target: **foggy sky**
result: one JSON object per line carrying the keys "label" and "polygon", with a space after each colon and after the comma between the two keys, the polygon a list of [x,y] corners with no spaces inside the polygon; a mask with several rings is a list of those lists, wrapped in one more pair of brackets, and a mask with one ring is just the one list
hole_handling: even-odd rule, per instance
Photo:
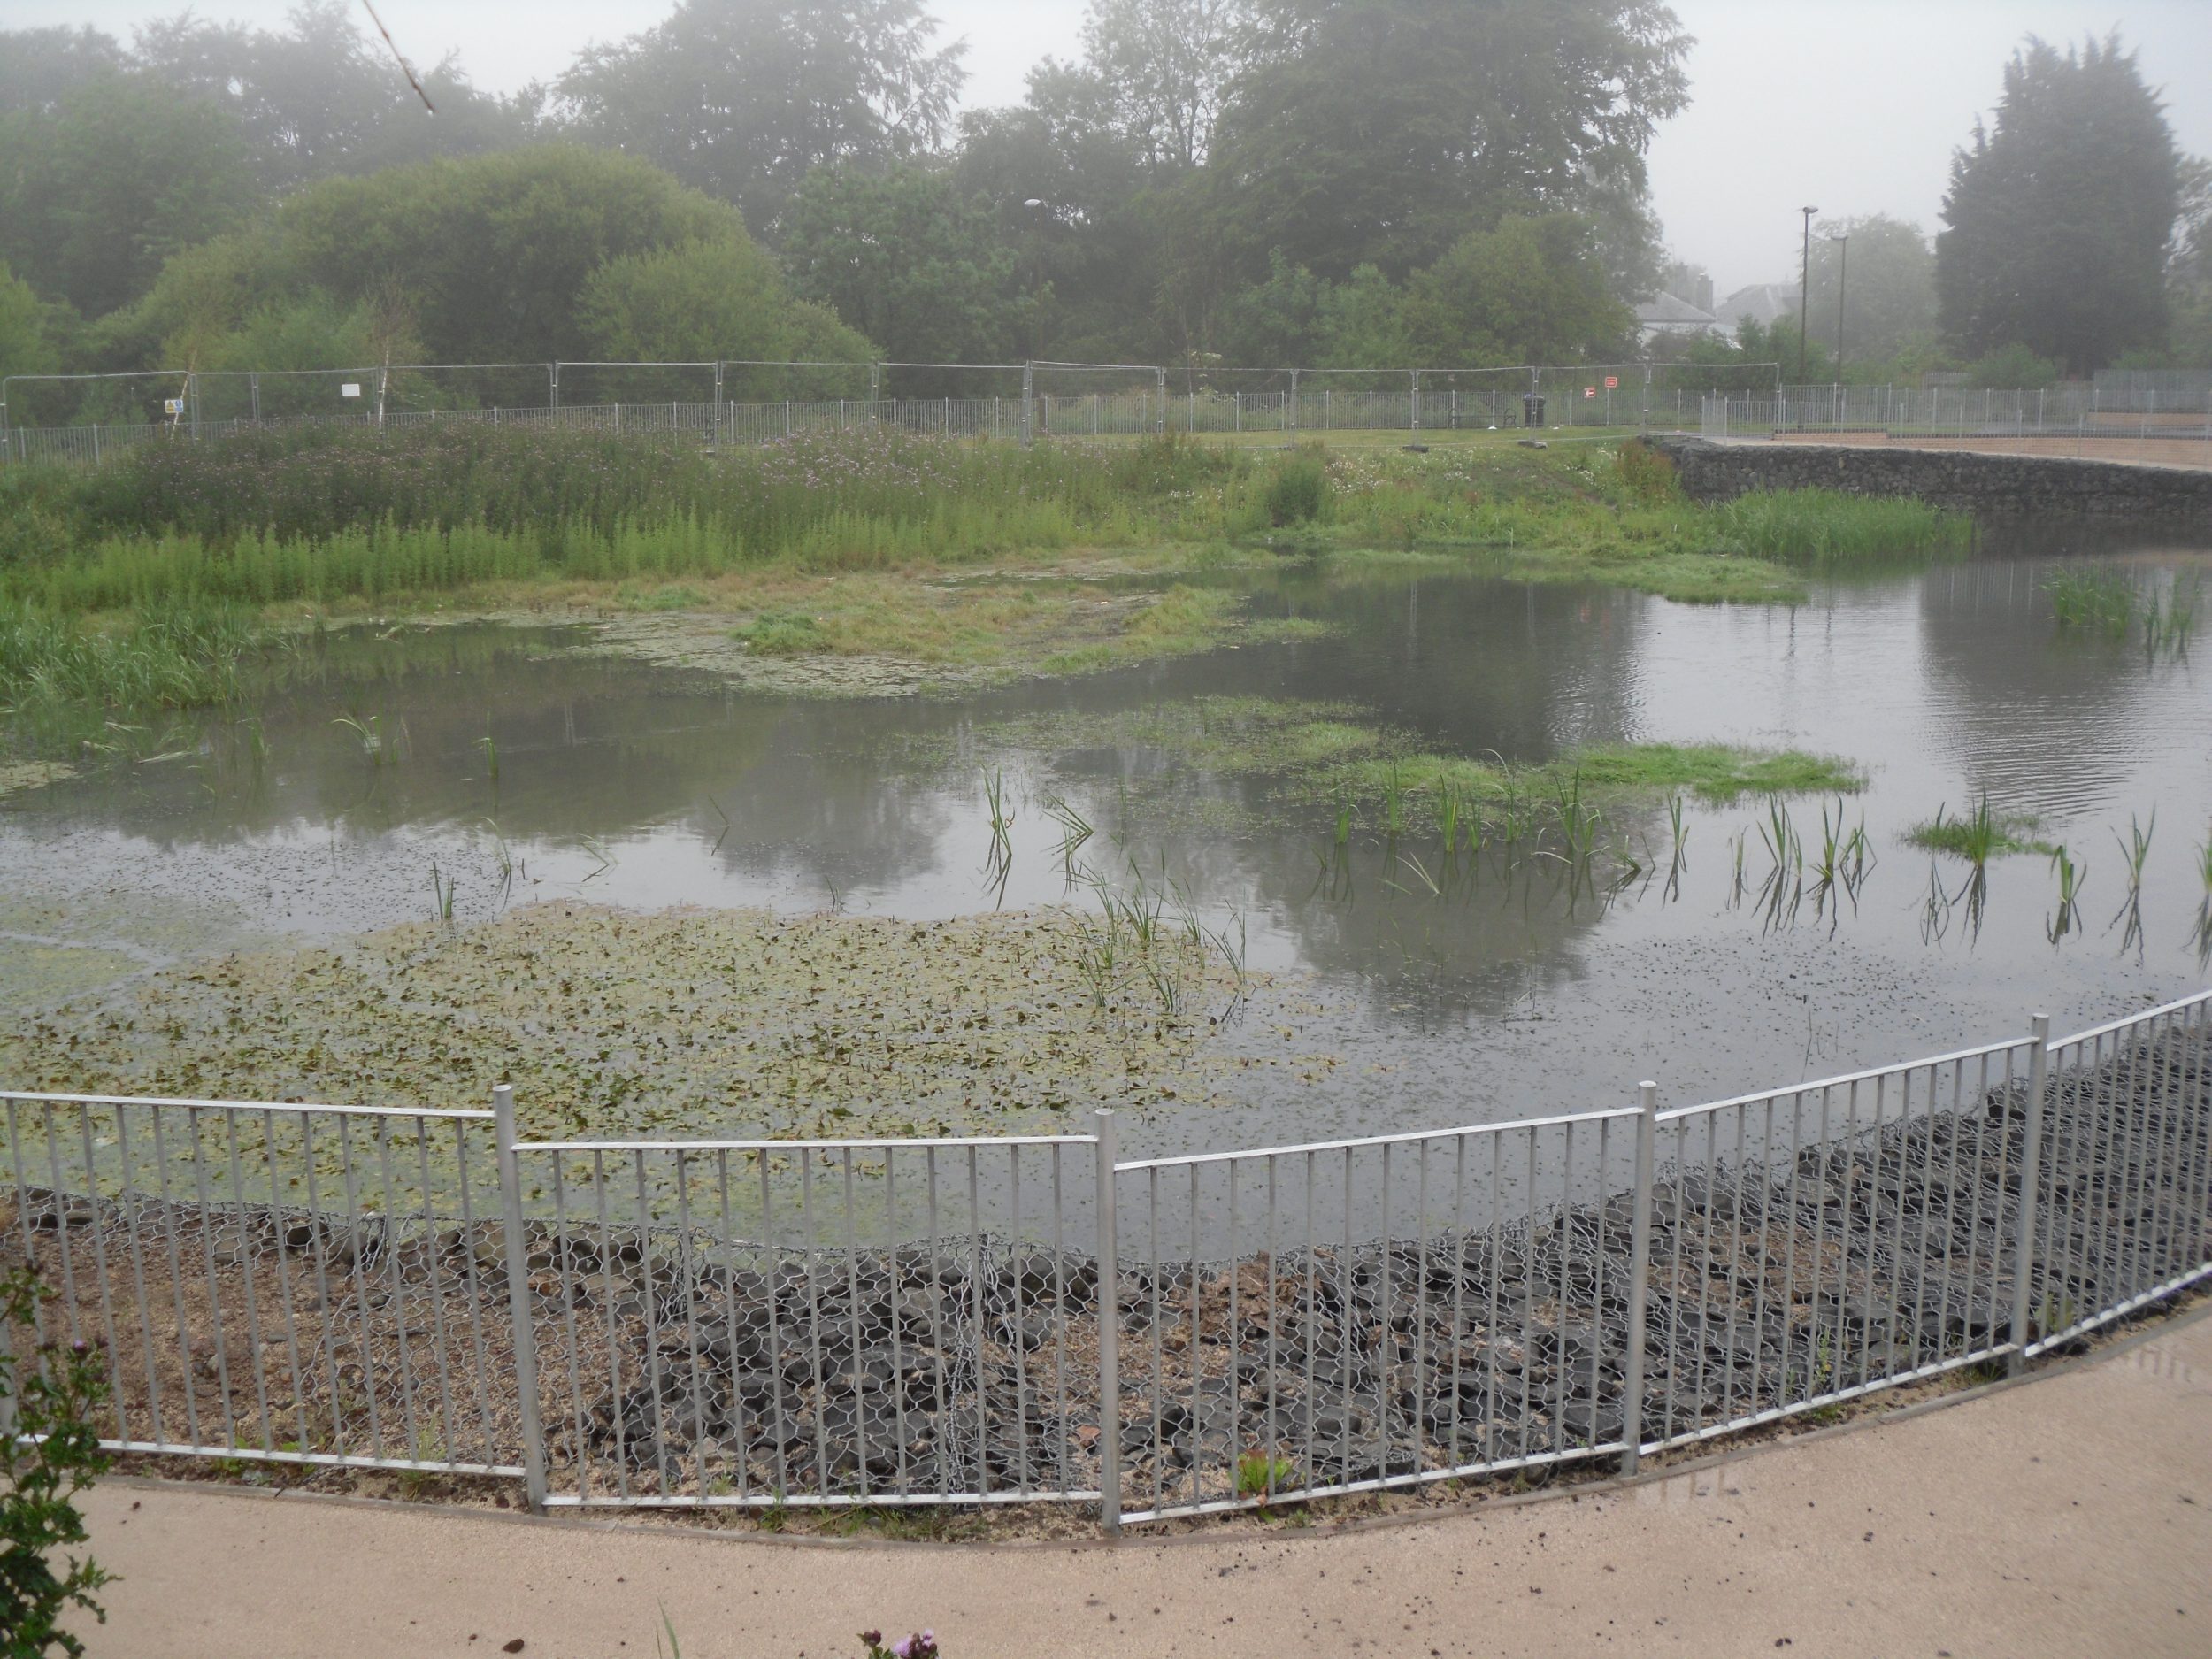
{"label": "foggy sky", "polygon": [[[1651,154],[1653,196],[1672,251],[1709,267],[1721,295],[1751,280],[1786,280],[1793,276],[1800,205],[1839,217],[1887,211],[1934,232],[1950,154],[1998,97],[2003,62],[2026,33],[2064,42],[2119,27],[2152,85],[2162,88],[2176,138],[2185,150],[2212,154],[2212,0],[2133,0],[2124,7],[2070,0],[1674,0],[1675,11],[1699,42],[1690,57],[1691,106],[1662,129]],[[426,64],[453,50],[479,86],[503,91],[559,73],[580,46],[643,27],[664,12],[650,0],[613,7],[600,0],[383,0],[378,7],[404,52]],[[1075,56],[1083,0],[931,0],[947,39],[966,37],[969,106],[1018,102],[1027,70],[1043,55]],[[12,27],[88,22],[126,38],[133,23],[183,10],[178,0],[10,0],[5,21]],[[289,0],[200,0],[200,14],[278,27]]]}

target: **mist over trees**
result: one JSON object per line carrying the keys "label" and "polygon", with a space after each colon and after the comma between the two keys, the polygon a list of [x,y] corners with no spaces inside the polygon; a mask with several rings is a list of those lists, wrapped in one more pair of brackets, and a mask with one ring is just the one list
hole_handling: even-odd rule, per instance
{"label": "mist over trees", "polygon": [[[112,369],[618,357],[1080,361],[1371,369],[1625,358],[1639,352],[1632,305],[1661,288],[1667,257],[1649,197],[1647,157],[1655,127],[1687,104],[1689,35],[1655,0],[1089,0],[1077,55],[1038,63],[1019,104],[957,111],[963,43],[946,41],[921,0],[680,0],[655,22],[585,49],[564,74],[507,97],[478,91],[457,61],[418,65],[434,117],[345,0],[304,0],[275,31],[180,14],[120,42],[92,29],[0,30],[0,364]],[[1939,242],[1883,214],[1821,225],[1813,251],[1809,357],[1828,366],[1842,256],[1825,234],[1848,234],[1847,365],[1884,373],[2017,350],[2081,371],[2136,351],[2212,362],[2212,171],[2176,157],[2154,95],[2116,39],[2062,52],[2032,40],[2014,61],[1993,125],[1957,156]],[[1740,362],[1797,345],[1792,319],[1730,343],[1662,342],[1654,352]]]}
{"label": "mist over trees", "polygon": [[2167,330],[2166,262],[2180,200],[2180,164],[2157,96],[2145,83],[2136,59],[2114,36],[2063,51],[2032,37],[2008,64],[1994,121],[1955,156],[1937,242],[1937,283],[1944,329],[1969,357],[2017,344],[2081,374],[2131,349],[2164,344]]}

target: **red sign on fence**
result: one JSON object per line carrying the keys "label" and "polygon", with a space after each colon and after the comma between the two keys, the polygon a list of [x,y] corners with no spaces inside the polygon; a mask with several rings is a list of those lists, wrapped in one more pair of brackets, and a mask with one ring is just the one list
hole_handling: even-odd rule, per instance
{"label": "red sign on fence", "polygon": [[1617,389],[1619,383],[1617,376],[1606,376],[1604,381],[1604,385],[1607,390]]}

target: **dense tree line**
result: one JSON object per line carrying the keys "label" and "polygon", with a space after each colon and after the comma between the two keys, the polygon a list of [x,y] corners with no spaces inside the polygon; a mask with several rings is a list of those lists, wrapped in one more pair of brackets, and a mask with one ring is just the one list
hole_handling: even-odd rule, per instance
{"label": "dense tree line", "polygon": [[[1077,58],[1039,64],[1018,105],[956,113],[963,57],[916,0],[678,0],[661,21],[582,53],[562,76],[503,98],[479,91],[451,59],[421,69],[431,115],[345,0],[303,0],[277,32],[178,16],[120,42],[88,28],[0,32],[0,373],[46,367],[267,367],[563,357],[1138,361],[1189,365],[1464,366],[1626,357],[1637,349],[1631,303],[1662,285],[1663,256],[1645,167],[1655,127],[1685,105],[1689,40],[1667,5],[1645,0],[1091,0]],[[2131,352],[2212,349],[2206,171],[2176,156],[2154,95],[2116,41],[2063,54],[2032,41],[2014,63],[1993,127],[1958,155],[1939,245],[1879,215],[1821,228],[1847,234],[1853,354],[1893,363],[2020,346],[2080,370]],[[1810,274],[1816,347],[1845,255],[1823,235]],[[1789,320],[1690,355],[1737,360],[1796,343]]]}

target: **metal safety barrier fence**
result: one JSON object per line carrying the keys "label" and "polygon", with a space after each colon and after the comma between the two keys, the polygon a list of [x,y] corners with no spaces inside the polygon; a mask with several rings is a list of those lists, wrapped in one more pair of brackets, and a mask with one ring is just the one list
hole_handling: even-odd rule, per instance
{"label": "metal safety barrier fence", "polygon": [[115,1450],[519,1479],[534,1508],[1094,1504],[1104,1527],[1606,1457],[1622,1463],[1967,1367],[2021,1365],[2212,1276],[2212,990],[2055,1041],[2039,1016],[2031,1035],[1717,1102],[1664,1110],[1652,1083],[1630,1104],[1581,1113],[1244,1151],[1122,1160],[1111,1111],[1082,1134],[926,1140],[528,1140],[503,1087],[488,1111],[0,1093],[0,1265],[33,1264],[54,1294],[33,1326],[0,1335],[35,1363],[60,1340],[96,1348],[113,1386],[98,1429]]}

